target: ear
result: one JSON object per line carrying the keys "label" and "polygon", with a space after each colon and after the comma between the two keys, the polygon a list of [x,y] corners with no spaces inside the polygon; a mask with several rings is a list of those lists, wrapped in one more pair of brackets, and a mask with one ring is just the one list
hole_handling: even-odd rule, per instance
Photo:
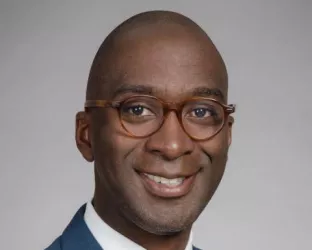
{"label": "ear", "polygon": [[232,142],[232,127],[234,122],[234,118],[231,116],[229,116],[228,119],[227,123],[228,129],[228,146],[230,146]]}
{"label": "ear", "polygon": [[90,115],[85,112],[78,112],[76,116],[76,135],[75,133],[76,144],[83,157],[88,161],[91,162],[94,160],[93,152],[92,151],[91,136],[90,119]]}

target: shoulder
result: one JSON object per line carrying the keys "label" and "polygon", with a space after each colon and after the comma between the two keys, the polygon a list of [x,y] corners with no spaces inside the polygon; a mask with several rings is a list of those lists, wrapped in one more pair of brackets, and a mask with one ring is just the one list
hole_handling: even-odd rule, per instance
{"label": "shoulder", "polygon": [[193,250],[202,250],[198,248],[197,247],[193,246]]}
{"label": "shoulder", "polygon": [[44,249],[45,250],[62,250],[61,245],[61,241],[60,237],[56,239],[55,239],[53,243],[51,245]]}

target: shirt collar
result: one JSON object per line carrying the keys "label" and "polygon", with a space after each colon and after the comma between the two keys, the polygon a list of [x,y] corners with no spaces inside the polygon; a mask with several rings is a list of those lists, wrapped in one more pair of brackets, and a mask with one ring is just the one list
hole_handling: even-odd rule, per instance
{"label": "shirt collar", "polygon": [[[87,202],[86,210],[84,215],[84,219],[89,229],[96,240],[103,249],[108,250],[147,250],[145,249],[129,239],[113,229],[101,219],[95,210],[91,202]],[[185,250],[192,250],[192,231],[191,233]]]}

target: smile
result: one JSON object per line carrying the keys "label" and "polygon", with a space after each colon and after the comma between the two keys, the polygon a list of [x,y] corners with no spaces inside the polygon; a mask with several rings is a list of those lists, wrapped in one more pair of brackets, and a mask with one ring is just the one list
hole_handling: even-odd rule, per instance
{"label": "smile", "polygon": [[155,196],[165,198],[176,198],[184,196],[190,192],[192,188],[196,178],[197,173],[190,176],[184,177],[170,178],[166,178],[162,176],[154,175],[146,173],[139,173],[139,175],[147,192]]}
{"label": "smile", "polygon": [[168,186],[169,187],[175,187],[183,183],[185,177],[176,178],[172,179],[168,179],[163,177],[149,174],[144,173],[149,179],[159,184],[163,184]]}

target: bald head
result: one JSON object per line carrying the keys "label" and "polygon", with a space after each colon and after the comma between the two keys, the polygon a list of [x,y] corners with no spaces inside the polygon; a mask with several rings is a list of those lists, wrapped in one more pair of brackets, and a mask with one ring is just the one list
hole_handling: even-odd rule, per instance
{"label": "bald head", "polygon": [[[151,73],[143,67],[149,65],[154,68],[159,68],[159,64],[165,62],[167,69],[173,70],[175,65],[182,66],[187,71],[189,67],[195,67],[199,65],[197,74],[201,74],[200,71],[209,71],[212,76],[218,83],[217,87],[221,89],[226,100],[227,93],[227,74],[225,65],[221,56],[211,40],[205,32],[193,21],[187,17],[178,13],[169,11],[149,11],[133,16],[122,23],[113,30],[107,37],[101,45],[95,57],[90,71],[87,90],[87,100],[112,98],[111,94],[117,85],[124,81],[126,76],[137,75],[139,71],[145,71]],[[186,60],[192,55],[192,60]],[[150,77],[157,78],[155,75],[150,75]],[[133,69],[128,69],[130,65]],[[152,74],[156,74],[155,70]],[[167,55],[168,58],[163,58]]]}

